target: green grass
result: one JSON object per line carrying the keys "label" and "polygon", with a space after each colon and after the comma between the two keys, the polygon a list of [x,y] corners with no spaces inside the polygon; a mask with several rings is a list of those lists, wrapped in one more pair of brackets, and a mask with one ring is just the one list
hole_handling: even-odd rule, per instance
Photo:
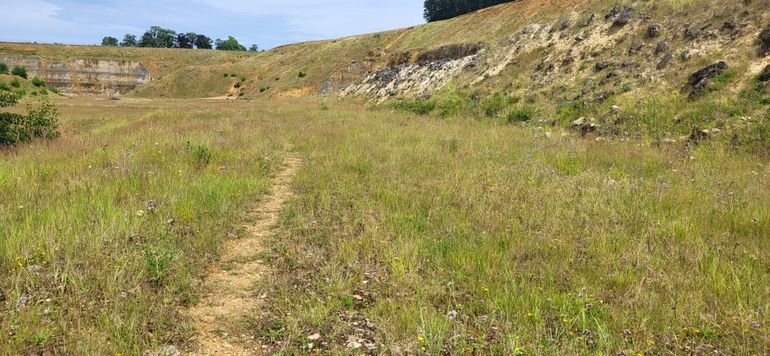
{"label": "green grass", "polygon": [[[280,112],[284,121],[301,113],[308,123],[297,150],[312,158],[296,179],[297,196],[282,214],[285,232],[270,241],[278,274],[261,291],[269,294],[268,314],[253,328],[256,332],[276,323],[283,326],[271,334],[275,351],[287,354],[302,352],[307,334],[322,333],[331,354],[350,352],[343,342],[367,319],[376,327],[371,340],[389,351],[440,353],[525,354],[656,354],[681,352],[684,347],[719,350],[729,354],[762,353],[768,342],[768,258],[764,244],[770,230],[768,170],[766,162],[718,144],[700,146],[690,151],[657,147],[639,142],[597,142],[573,137],[547,139],[535,130],[482,121],[411,119],[382,111],[339,114],[293,109]],[[353,302],[352,295],[363,296],[363,302]]]}
{"label": "green grass", "polygon": [[[692,147],[651,145],[640,139],[597,141],[573,134],[545,136],[536,126],[507,125],[505,121],[423,116],[398,111],[368,110],[353,104],[311,101],[223,102],[56,99],[63,114],[63,137],[50,143],[39,142],[3,153],[0,169],[0,332],[9,336],[0,342],[3,353],[141,354],[169,344],[187,350],[194,331],[183,308],[197,303],[201,278],[226,239],[234,235],[249,204],[268,191],[269,180],[288,151],[308,159],[292,184],[295,194],[282,213],[279,230],[257,255],[273,268],[256,286],[255,295],[267,294],[260,313],[233,322],[233,331],[261,338],[275,353],[306,353],[309,334],[323,335],[316,347],[330,354],[349,353],[347,338],[360,332],[364,343],[374,342],[379,352],[510,354],[680,353],[685,347],[734,354],[762,354],[770,340],[767,238],[770,234],[770,172],[764,159],[715,141]],[[154,214],[147,209],[149,199],[159,202]]]}
{"label": "green grass", "polygon": [[[140,354],[165,343],[185,344],[191,332],[177,308],[196,302],[195,279],[202,275],[246,207],[267,190],[270,176],[282,162],[283,144],[265,131],[272,125],[258,125],[259,120],[226,110],[215,112],[204,110],[205,105],[165,106],[161,109],[126,106],[100,107],[100,101],[73,107],[62,101],[64,137],[49,143],[41,142],[0,153],[0,237],[0,329],[4,336],[0,341],[0,353],[23,354],[50,352],[72,354]],[[148,201],[156,200],[159,207],[154,213],[148,210]]]}

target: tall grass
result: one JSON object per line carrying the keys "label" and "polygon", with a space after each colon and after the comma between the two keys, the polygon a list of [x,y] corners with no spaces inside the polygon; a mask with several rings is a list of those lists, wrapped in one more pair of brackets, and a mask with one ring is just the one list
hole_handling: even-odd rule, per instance
{"label": "tall grass", "polygon": [[271,240],[272,252],[269,258],[279,272],[257,292],[269,294],[269,305],[251,331],[273,343],[274,351],[290,354],[307,351],[307,336],[320,332],[330,353],[352,353],[348,339],[374,344],[382,352],[445,354],[638,354],[685,353],[689,350],[743,354],[767,352],[769,315],[766,236],[770,236],[768,164],[754,156],[737,153],[715,143],[691,149],[659,148],[638,142],[601,142],[573,137],[547,138],[535,130],[480,121],[409,120],[396,113],[377,111],[370,113],[302,113],[309,120],[298,150],[313,158],[296,179],[297,196],[284,213],[282,233]]}
{"label": "tall grass", "polygon": [[192,331],[177,308],[196,302],[196,282],[225,239],[235,233],[234,226],[245,206],[267,191],[270,177],[281,162],[282,145],[275,136],[269,137],[256,121],[233,112],[217,113],[171,104],[160,110],[126,107],[97,107],[86,101],[84,106],[63,107],[65,135],[49,144],[39,143],[0,153],[0,325],[2,354],[60,353],[65,354],[140,354],[164,344],[185,345]]}

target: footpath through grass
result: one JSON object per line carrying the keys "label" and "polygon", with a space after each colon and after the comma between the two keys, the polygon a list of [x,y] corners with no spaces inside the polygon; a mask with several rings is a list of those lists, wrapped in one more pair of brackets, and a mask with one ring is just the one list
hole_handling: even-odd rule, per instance
{"label": "footpath through grass", "polygon": [[259,118],[243,116],[224,107],[214,112],[194,103],[132,104],[81,100],[70,106],[71,100],[62,100],[64,136],[50,144],[40,143],[0,152],[0,339],[0,354],[140,354],[166,344],[184,345],[192,332],[179,308],[196,302],[196,281],[230,235],[245,207],[267,191],[271,176],[283,160],[283,144]]}
{"label": "footpath through grass", "polygon": [[275,272],[256,287],[254,296],[267,296],[259,315],[233,322],[229,334],[261,337],[276,353],[295,354],[319,349],[329,353],[450,353],[503,354],[686,353],[764,354],[770,352],[770,262],[766,246],[770,233],[770,166],[767,161],[714,144],[656,147],[631,140],[599,142],[555,131],[549,138],[534,128],[463,119],[441,119],[313,101],[243,102],[126,100],[121,102],[62,100],[64,135],[57,141],[4,152],[0,161],[0,333],[0,353],[141,354],[170,344],[184,350],[193,330],[183,307],[196,304],[200,279],[226,239],[235,236],[241,213],[264,192],[289,146],[306,160],[293,185],[296,194],[282,214],[280,230],[263,245],[270,249],[261,254]]}

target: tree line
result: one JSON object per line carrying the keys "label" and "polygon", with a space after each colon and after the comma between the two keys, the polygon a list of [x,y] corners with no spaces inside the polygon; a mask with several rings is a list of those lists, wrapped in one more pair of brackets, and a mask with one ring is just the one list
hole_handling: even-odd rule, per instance
{"label": "tree line", "polygon": [[[173,30],[163,28],[159,26],[153,26],[140,37],[132,34],[125,34],[121,42],[116,37],[108,36],[104,37],[102,41],[102,46],[142,47],[153,48],[171,48],[204,49],[213,49],[231,51],[247,51],[246,47],[239,43],[237,39],[231,36],[224,40],[220,39],[213,40],[207,36],[193,32],[179,33]],[[258,47],[255,43],[247,50],[254,52],[258,51]]]}
{"label": "tree line", "polygon": [[508,2],[516,1],[514,0],[425,0],[424,5],[424,18],[429,22],[444,20],[492,6]]}

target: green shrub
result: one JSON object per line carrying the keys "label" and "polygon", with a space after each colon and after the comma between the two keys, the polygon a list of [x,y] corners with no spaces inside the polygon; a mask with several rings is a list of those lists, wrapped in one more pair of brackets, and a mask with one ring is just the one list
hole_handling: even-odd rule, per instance
{"label": "green shrub", "polygon": [[199,145],[194,148],[193,154],[193,158],[196,164],[197,165],[203,167],[207,166],[211,161],[213,155],[211,150],[207,146],[203,145]]}
{"label": "green shrub", "polygon": [[10,82],[10,86],[14,87],[15,88],[19,88],[21,85],[20,81],[16,78],[13,78]]}
{"label": "green shrub", "polygon": [[531,120],[534,116],[534,110],[530,108],[522,108],[513,111],[509,113],[506,117],[506,121],[509,123],[514,123],[527,122]]}
{"label": "green shrub", "polygon": [[436,107],[436,101],[431,99],[417,99],[413,101],[400,100],[394,104],[393,103],[393,107],[399,110],[409,111],[419,115],[426,115],[433,111]]}
{"label": "green shrub", "polygon": [[303,78],[307,76],[307,74],[305,72],[301,71],[298,73],[298,77],[301,78]]}
{"label": "green shrub", "polygon": [[0,91],[9,91],[11,88],[9,84],[4,82],[0,82]]}
{"label": "green shrub", "polygon": [[9,72],[9,68],[7,64],[3,62],[0,62],[0,74],[8,74]]}
{"label": "green shrub", "polygon": [[39,87],[45,87],[45,82],[41,79],[38,77],[36,76],[32,78],[31,82],[34,86]]}
{"label": "green shrub", "polygon": [[16,65],[16,67],[15,65],[11,71],[11,74],[21,77],[26,79],[28,76],[26,68],[24,66]]}
{"label": "green shrub", "polygon": [[493,117],[497,116],[509,105],[517,102],[517,99],[508,97],[500,93],[497,93],[487,98],[482,101],[482,106],[483,114],[488,117]]}
{"label": "green shrub", "polygon": [[[52,139],[59,137],[58,124],[58,112],[53,104],[43,99],[38,107],[28,106],[26,115],[4,112],[0,112],[0,145],[11,145],[23,142],[27,142],[36,138]],[[0,107],[3,108],[12,106],[16,104],[20,98],[18,95],[8,92],[0,92]]]}

